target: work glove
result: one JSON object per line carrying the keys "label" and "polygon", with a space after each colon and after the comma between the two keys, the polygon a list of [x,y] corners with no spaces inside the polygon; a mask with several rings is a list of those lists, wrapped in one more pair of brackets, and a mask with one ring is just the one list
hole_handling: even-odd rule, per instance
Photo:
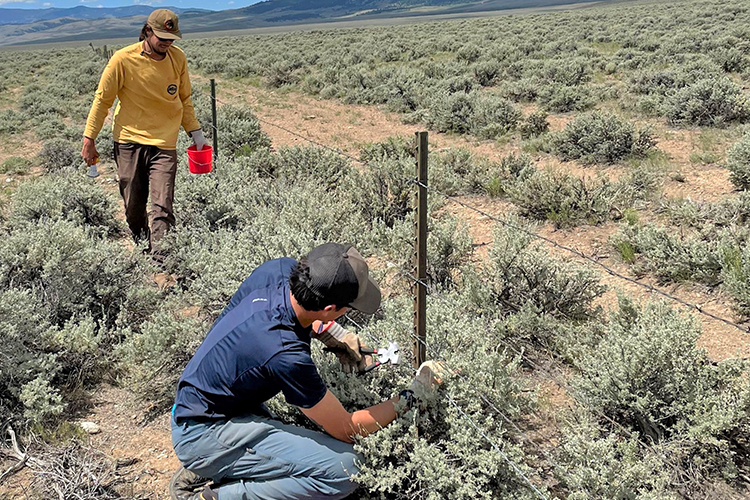
{"label": "work glove", "polygon": [[198,151],[202,150],[204,146],[207,146],[208,144],[201,129],[198,129],[189,133]]}
{"label": "work glove", "polygon": [[415,398],[419,400],[433,392],[447,377],[451,373],[443,362],[434,360],[423,362],[419,368],[413,381],[407,390],[412,392]]}
{"label": "work glove", "polygon": [[315,336],[327,346],[331,351],[335,353],[345,373],[359,372],[363,372],[368,365],[372,364],[372,356],[368,354],[362,354],[361,349],[366,347],[357,335],[343,328],[335,322],[329,322],[318,327]]}

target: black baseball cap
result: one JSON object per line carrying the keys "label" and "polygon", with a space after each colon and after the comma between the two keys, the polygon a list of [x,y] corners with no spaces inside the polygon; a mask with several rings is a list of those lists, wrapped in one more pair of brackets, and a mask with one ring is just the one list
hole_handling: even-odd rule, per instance
{"label": "black baseball cap", "polygon": [[350,245],[331,243],[326,243],[311,250],[307,257],[310,274],[309,288],[318,296],[337,305],[346,305],[368,314],[373,314],[379,307],[381,300],[381,292],[375,281],[370,277],[367,263],[355,248]]}

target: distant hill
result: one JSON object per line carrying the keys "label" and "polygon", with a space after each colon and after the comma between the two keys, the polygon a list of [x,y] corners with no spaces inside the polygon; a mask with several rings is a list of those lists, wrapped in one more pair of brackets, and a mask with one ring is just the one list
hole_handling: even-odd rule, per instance
{"label": "distant hill", "polygon": [[[80,6],[69,8],[23,9],[0,8],[0,25],[15,25],[36,23],[42,21],[50,21],[64,18],[76,20],[92,20],[108,18],[122,18],[136,16],[147,16],[154,10],[154,6],[144,5],[132,5],[132,6],[112,8],[95,8]],[[166,7],[179,14],[190,11],[197,12],[213,12],[205,9],[182,9],[174,7]]]}
{"label": "distant hill", "polygon": [[[244,8],[218,11],[169,7],[179,14],[181,29],[187,33],[199,33],[285,26],[299,24],[315,24],[345,21],[363,21],[390,18],[403,18],[423,16],[457,16],[512,9],[562,6],[592,0],[343,0],[268,0]],[[0,9],[0,46],[21,44],[76,41],[95,39],[123,39],[136,37],[147,16],[155,8],[151,6],[137,5],[129,7],[102,9],[79,7],[68,9]],[[599,0],[600,3],[623,0]]]}

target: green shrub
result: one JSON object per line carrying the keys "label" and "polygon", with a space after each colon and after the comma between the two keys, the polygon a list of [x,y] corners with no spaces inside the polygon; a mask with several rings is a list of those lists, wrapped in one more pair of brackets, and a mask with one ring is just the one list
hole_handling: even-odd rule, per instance
{"label": "green shrub", "polygon": [[100,231],[103,236],[113,236],[122,233],[122,224],[114,217],[119,210],[118,201],[110,194],[78,172],[62,172],[26,182],[20,185],[14,197],[9,222],[12,227],[21,227],[41,221],[66,220]]}
{"label": "green shrub", "polygon": [[730,179],[735,186],[740,189],[747,190],[750,186],[750,134],[746,134],[738,142],[731,146],[727,154],[727,158],[726,165],[730,172]]}
{"label": "green shrub", "polygon": [[652,272],[663,282],[671,282],[693,281],[713,285],[718,284],[722,267],[722,244],[717,240],[705,240],[697,236],[681,237],[669,228],[652,224],[644,225],[627,225],[611,238],[611,243],[619,248],[627,243],[635,253],[634,271],[638,274]]}
{"label": "green shrub", "polygon": [[16,156],[12,156],[4,161],[0,166],[0,174],[17,175],[22,175],[28,173],[31,165],[30,161],[24,158]]}
{"label": "green shrub", "polygon": [[79,167],[83,164],[80,154],[76,147],[71,143],[63,139],[55,139],[50,141],[45,142],[39,155],[40,162],[47,172],[55,172],[67,169]]}
{"label": "green shrub", "polygon": [[522,122],[519,127],[520,132],[523,139],[527,139],[539,136],[545,133],[549,130],[549,123],[547,119],[548,117],[547,113],[543,111],[537,111],[529,114]]}
{"label": "green shrub", "polygon": [[739,444],[749,437],[747,382],[739,365],[732,363],[711,363],[704,351],[696,346],[701,327],[692,319],[681,315],[664,303],[652,303],[642,307],[621,297],[619,310],[612,314],[606,334],[596,349],[582,355],[577,364],[582,374],[572,382],[581,399],[594,411],[599,411],[655,443],[664,442],[682,450],[678,453],[671,452],[670,459],[682,462],[687,469],[699,466],[705,475],[720,474],[730,478],[737,473],[736,466],[746,461],[746,457],[737,453]]}
{"label": "green shrub", "polygon": [[667,117],[671,123],[705,126],[718,126],[737,121],[745,121],[750,115],[750,110],[741,88],[729,79],[722,78],[720,79],[703,79],[681,89],[671,98],[667,112]]}
{"label": "green shrub", "polygon": [[[484,300],[508,314],[516,313],[527,307],[532,307],[539,313],[549,314],[553,317],[577,320],[589,319],[597,313],[591,302],[604,291],[595,273],[589,269],[552,258],[540,243],[532,242],[533,237],[511,227],[497,225],[493,233],[494,240],[490,255],[490,262],[485,271],[487,280],[492,290]],[[514,218],[509,220],[513,226],[533,231],[533,226],[527,226]]]}
{"label": "green shrub", "polygon": [[637,129],[633,125],[622,120],[615,115],[597,112],[577,116],[563,131],[556,135],[553,141],[553,147],[555,152],[561,159],[566,160],[578,159],[585,163],[613,163],[628,157],[642,157],[654,148],[655,143],[649,130]]}

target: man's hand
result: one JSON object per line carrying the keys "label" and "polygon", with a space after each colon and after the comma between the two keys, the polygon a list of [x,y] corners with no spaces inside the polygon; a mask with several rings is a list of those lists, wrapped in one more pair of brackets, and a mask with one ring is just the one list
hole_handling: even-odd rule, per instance
{"label": "man's hand", "polygon": [[435,390],[450,373],[444,363],[435,360],[425,362],[420,366],[414,379],[408,390],[412,391],[415,397],[419,399]]}
{"label": "man's hand", "polygon": [[207,146],[208,144],[201,129],[198,129],[189,133],[198,151],[202,150],[204,146]]}
{"label": "man's hand", "polygon": [[81,152],[82,157],[88,166],[95,164],[98,160],[99,154],[96,148],[94,140],[88,137],[83,137],[83,144]]}
{"label": "man's hand", "polygon": [[364,355],[361,353],[361,349],[366,347],[357,335],[346,330],[335,322],[326,324],[322,324],[315,328],[316,333],[316,337],[335,353],[345,373],[362,372],[369,365],[373,363],[372,356],[368,354]]}

